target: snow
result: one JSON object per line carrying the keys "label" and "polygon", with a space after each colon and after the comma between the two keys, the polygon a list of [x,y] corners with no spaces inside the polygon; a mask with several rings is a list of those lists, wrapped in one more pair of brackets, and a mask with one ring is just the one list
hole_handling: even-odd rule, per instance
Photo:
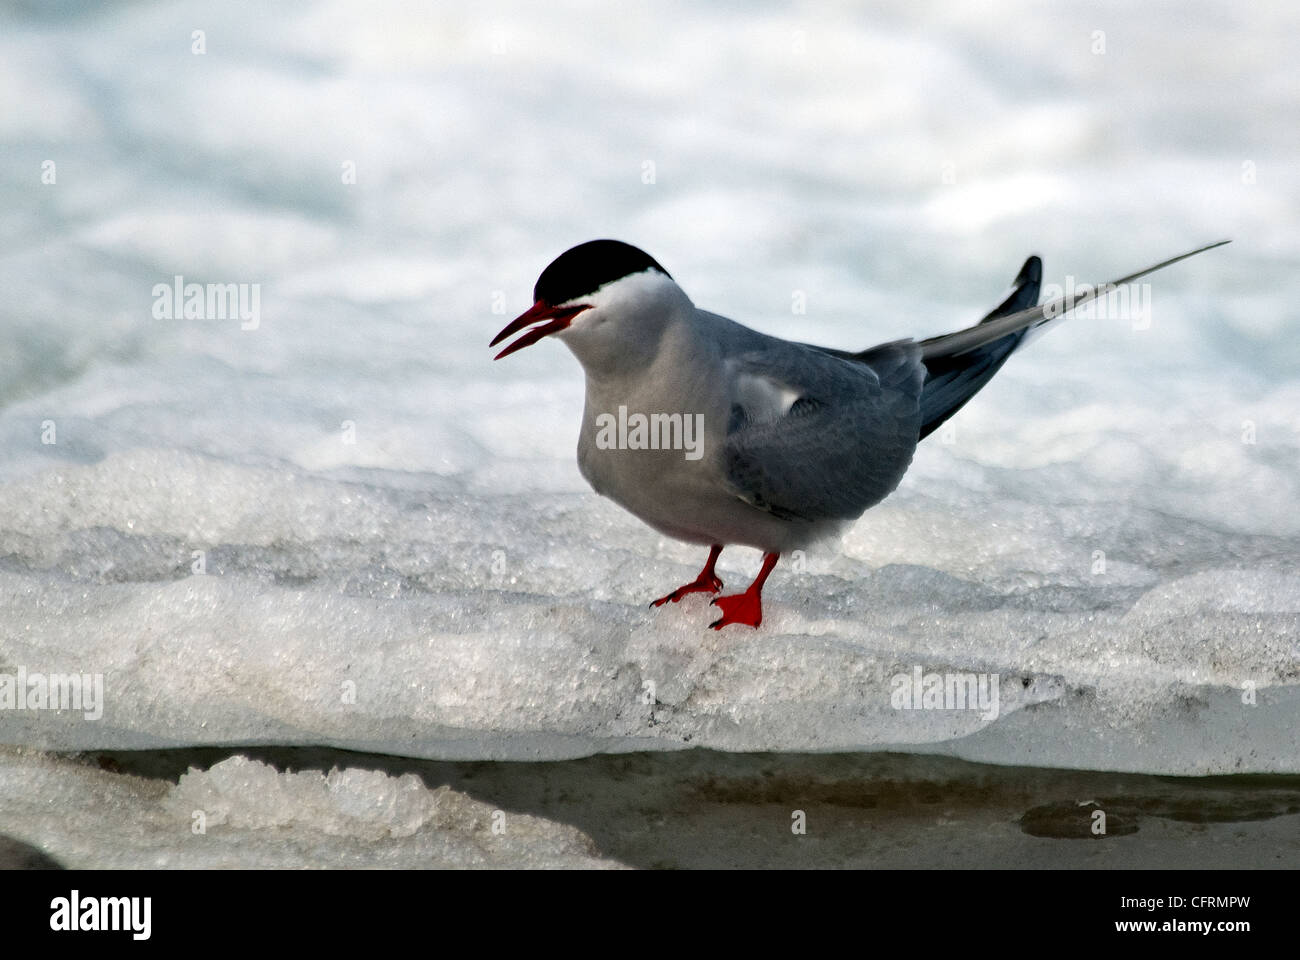
{"label": "snow", "polygon": [[[57,864],[70,869],[179,868],[194,869],[261,869],[320,867],[427,869],[504,868],[606,868],[619,866],[598,856],[590,839],[576,829],[527,815],[498,810],[444,786],[430,790],[414,773],[396,777],[370,770],[279,772],[264,763],[239,756],[228,758],[203,771],[192,769],[173,783],[101,770],[89,765],[9,752],[0,753],[0,797],[10,825],[20,824],[29,844],[38,847]],[[69,824],[89,823],[97,829],[69,829]]]}

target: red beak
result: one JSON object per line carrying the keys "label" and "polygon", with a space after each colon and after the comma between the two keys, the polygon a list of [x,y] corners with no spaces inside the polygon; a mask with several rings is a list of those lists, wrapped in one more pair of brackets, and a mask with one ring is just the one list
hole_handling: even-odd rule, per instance
{"label": "red beak", "polygon": [[[531,308],[511,322],[492,340],[489,346],[495,346],[502,340],[527,327],[532,327],[525,334],[502,350],[494,359],[500,359],[551,334],[567,328],[575,316],[584,310],[589,309],[591,305],[582,305],[563,307],[552,307],[539,300]],[[539,326],[530,326],[538,322]]]}

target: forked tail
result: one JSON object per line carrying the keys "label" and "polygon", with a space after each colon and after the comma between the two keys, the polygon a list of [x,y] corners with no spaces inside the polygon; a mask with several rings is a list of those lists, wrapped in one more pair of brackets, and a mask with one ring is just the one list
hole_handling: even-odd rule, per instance
{"label": "forked tail", "polygon": [[927,371],[920,400],[922,426],[919,437],[924,438],[955,413],[990,380],[1010,355],[1023,344],[1030,332],[1063,317],[1069,311],[1117,287],[1187,258],[1230,242],[1221,240],[1159,263],[1107,284],[1080,288],[1067,297],[1062,297],[1045,304],[1037,304],[1041,281],[1041,261],[1036,255],[1028,258],[1014,282],[1011,294],[978,324],[967,329],[921,341],[922,359]]}

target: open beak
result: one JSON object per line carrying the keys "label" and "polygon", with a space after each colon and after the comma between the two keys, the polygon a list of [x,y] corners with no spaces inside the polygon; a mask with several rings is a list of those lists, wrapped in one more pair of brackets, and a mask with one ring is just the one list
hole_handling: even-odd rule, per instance
{"label": "open beak", "polygon": [[552,307],[539,300],[531,308],[511,322],[492,340],[489,346],[495,346],[504,339],[525,328],[529,328],[526,333],[503,349],[494,359],[500,359],[549,335],[565,329],[569,326],[575,316],[584,310],[589,309],[591,305],[582,305],[563,307]]}

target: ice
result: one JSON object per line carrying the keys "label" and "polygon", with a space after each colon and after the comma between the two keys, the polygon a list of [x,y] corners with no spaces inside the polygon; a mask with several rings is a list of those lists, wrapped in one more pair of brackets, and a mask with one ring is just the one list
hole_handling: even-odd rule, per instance
{"label": "ice", "polygon": [[[1288,72],[1300,34],[1286,5],[1254,8],[1250,24],[1144,9],[1099,26],[1091,12],[1007,7],[974,16],[898,3],[875,12],[747,11],[723,5],[598,13],[574,5],[464,9],[303,1],[274,8],[178,3],[20,5],[1,11],[0,240],[0,672],[102,674],[107,702],[98,721],[73,710],[0,710],[0,744],[51,751],[296,743],[445,760],[534,760],[705,747],[728,751],[910,751],[996,763],[1172,774],[1300,771],[1300,442],[1294,165],[1300,117]],[[658,257],[697,301],[771,333],[846,348],[954,329],[983,315],[1030,252],[1043,254],[1047,283],[1100,281],[1224,235],[1235,243],[1151,277],[1151,317],[1076,317],[1035,342],[920,451],[900,490],[835,541],[783,561],[767,585],[762,630],[708,631],[714,612],[700,596],[653,612],[646,603],[696,574],[705,552],[662,538],[586,488],[573,461],[583,390],[578,364],[555,342],[492,364],[486,341],[528,303],[536,273],[567,246],[595,236],[623,237]],[[283,820],[309,846],[441,833],[446,794],[371,774],[288,774],[234,760],[170,786],[119,783],[25,754],[0,777],[12,799],[31,789],[123,791],[164,829],[197,803],[249,836]],[[179,275],[196,282],[262,284],[262,321],[153,319],[152,288]],[[890,695],[914,671],[998,676],[997,710],[897,710]],[[177,864],[232,863],[221,850],[141,841],[135,852]],[[757,570],[756,551],[732,549],[718,567],[730,589]],[[464,837],[437,848],[448,864],[492,857]],[[117,862],[50,841],[41,847],[86,866]],[[591,854],[538,828],[560,862]],[[28,805],[32,836],[56,837],[56,824]],[[290,850],[266,863],[318,863]],[[202,28],[208,52],[191,53],[191,31]]]}
{"label": "ice", "polygon": [[[1230,535],[1144,509],[1095,504],[1029,505],[985,496],[979,509],[963,515],[964,492],[948,487],[946,504],[909,491],[853,528],[840,545],[794,557],[769,586],[763,630],[714,633],[703,598],[652,611],[644,599],[687,577],[700,551],[660,539],[615,508],[587,495],[447,496],[327,480],[182,454],[137,451],[15,482],[0,490],[9,568],[2,572],[8,666],[105,676],[105,715],[94,722],[75,712],[6,711],[3,731],[8,742],[62,750],[237,743],[315,744],[442,759],[546,759],[600,751],[708,747],[741,750],[931,749],[994,762],[1020,762],[1026,728],[1038,739],[1037,763],[1173,773],[1294,771],[1300,575],[1287,560],[1295,540],[1245,532]],[[890,698],[894,678],[919,666],[927,673],[995,673],[1002,693],[996,711],[898,711]],[[724,553],[720,573],[733,584],[752,573],[754,550]],[[1206,730],[1208,710],[1223,729]]]}
{"label": "ice", "polygon": [[0,800],[10,829],[21,824],[27,844],[68,869],[175,868],[230,868],[253,869],[318,867],[447,869],[495,867],[601,868],[619,865],[596,855],[592,841],[577,829],[525,814],[498,810],[444,786],[431,790],[413,773],[396,777],[370,770],[279,772],[262,762],[235,755],[203,771],[192,769],[174,783],[104,771],[94,766],[8,751],[0,753]]}

